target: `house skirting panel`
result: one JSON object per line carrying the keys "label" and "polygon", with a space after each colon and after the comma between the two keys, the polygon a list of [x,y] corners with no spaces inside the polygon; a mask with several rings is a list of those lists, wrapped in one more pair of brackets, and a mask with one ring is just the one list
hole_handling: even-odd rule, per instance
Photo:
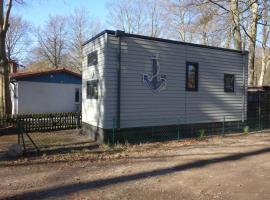
{"label": "house skirting panel", "polygon": [[132,143],[136,143],[154,141],[162,141],[178,139],[186,138],[199,137],[203,131],[205,136],[210,135],[220,135],[230,133],[243,132],[243,128],[246,123],[239,121],[233,121],[229,122],[202,123],[198,124],[188,124],[174,125],[162,126],[140,127],[133,128],[113,129],[105,129],[98,127],[96,127],[86,123],[82,123],[82,132],[87,135],[91,138],[101,143],[117,143],[115,142],[123,143],[127,142]]}

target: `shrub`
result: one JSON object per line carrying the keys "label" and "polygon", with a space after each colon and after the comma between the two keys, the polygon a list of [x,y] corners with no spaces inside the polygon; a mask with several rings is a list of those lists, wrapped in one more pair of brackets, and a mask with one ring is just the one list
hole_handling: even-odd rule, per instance
{"label": "shrub", "polygon": [[249,133],[249,128],[250,127],[246,126],[243,128],[243,132],[245,135]]}
{"label": "shrub", "polygon": [[205,135],[205,130],[203,129],[199,129],[199,138],[202,139]]}

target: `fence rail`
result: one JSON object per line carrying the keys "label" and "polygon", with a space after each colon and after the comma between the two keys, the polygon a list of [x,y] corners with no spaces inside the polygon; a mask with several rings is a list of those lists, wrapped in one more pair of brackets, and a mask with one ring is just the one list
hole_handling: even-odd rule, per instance
{"label": "fence rail", "polygon": [[7,115],[0,117],[0,128],[12,127],[16,127],[17,123],[19,122],[23,122],[24,126],[23,128],[25,132],[46,131],[53,131],[58,130],[71,129],[80,128],[81,126],[81,113],[79,112],[62,112],[64,113],[59,113],[29,114]]}

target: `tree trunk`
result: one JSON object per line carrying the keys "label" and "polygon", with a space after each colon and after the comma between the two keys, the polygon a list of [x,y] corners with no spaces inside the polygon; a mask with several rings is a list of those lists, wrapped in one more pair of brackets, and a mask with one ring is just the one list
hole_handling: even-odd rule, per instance
{"label": "tree trunk", "polygon": [[9,80],[9,64],[8,59],[6,53],[6,45],[5,47],[6,41],[6,35],[9,25],[9,17],[12,5],[12,0],[7,0],[9,1],[5,1],[6,8],[5,15],[4,12],[4,1],[0,1],[0,54],[0,116],[6,114],[11,114],[12,108],[10,91]]}
{"label": "tree trunk", "polygon": [[263,58],[262,63],[262,67],[260,76],[258,82],[258,86],[263,86],[264,78],[267,71],[269,67],[270,61],[270,55],[269,53],[267,57],[266,54],[264,54],[262,60]]}
{"label": "tree trunk", "polygon": [[226,37],[225,48],[230,48],[231,44],[231,28],[228,28],[226,32]]}
{"label": "tree trunk", "polygon": [[256,41],[257,31],[258,13],[258,0],[257,0],[254,2],[252,1],[254,0],[250,0],[251,2],[249,3],[253,3],[251,6],[251,20],[249,36],[249,56],[248,60],[249,68],[249,85],[254,86],[252,85],[256,85],[255,74],[255,53]]}
{"label": "tree trunk", "polygon": [[263,82],[265,74],[266,68],[265,70],[266,65],[265,60],[265,49],[263,49],[262,52],[262,57],[261,61],[262,59],[261,63],[262,61],[261,67],[261,71],[260,76],[258,82],[258,86],[262,86],[263,84]]}
{"label": "tree trunk", "polygon": [[9,114],[11,114],[12,110],[11,98],[9,82],[9,65],[8,61],[6,57],[5,46],[5,33],[2,32],[0,35],[0,78],[0,115]]}
{"label": "tree trunk", "polygon": [[7,66],[8,64],[8,62],[1,62],[0,71],[0,97],[1,95],[0,103],[1,107],[0,108],[0,115],[7,114],[11,114],[12,110],[11,97],[9,85],[9,74],[7,68],[8,67],[2,67],[5,65]]}
{"label": "tree trunk", "polygon": [[231,0],[231,20],[233,24],[233,37],[234,45],[235,49],[240,50],[242,49],[242,42],[240,28],[240,19],[239,15],[238,0]]}
{"label": "tree trunk", "polygon": [[258,81],[258,85],[261,86],[263,85],[265,74],[269,65],[269,61],[270,57],[269,52],[267,57],[267,52],[266,50],[268,38],[269,32],[269,27],[267,26],[268,16],[268,5],[267,0],[263,0],[262,20],[263,24],[262,33],[262,56],[261,63],[262,61],[261,67],[261,71],[260,76]]}
{"label": "tree trunk", "polygon": [[[247,34],[244,34],[242,38],[242,50],[246,50],[248,43],[248,38]],[[247,32],[248,32],[248,31],[250,27],[250,20],[251,19],[247,18],[243,21],[243,25]],[[244,13],[242,13],[242,18],[245,18]]]}

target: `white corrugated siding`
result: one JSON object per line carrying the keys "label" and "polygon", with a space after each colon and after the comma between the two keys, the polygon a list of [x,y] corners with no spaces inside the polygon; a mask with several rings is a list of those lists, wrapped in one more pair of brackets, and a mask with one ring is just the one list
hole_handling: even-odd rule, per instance
{"label": "white corrugated siding", "polygon": [[[83,73],[82,74],[83,81],[82,82],[82,121],[91,125],[99,127],[103,127],[104,113],[104,106],[105,102],[104,101],[105,95],[104,72],[105,61],[106,39],[106,33],[88,44],[84,48],[84,59],[82,69]],[[99,89],[98,99],[88,99],[86,96],[86,85],[87,81],[96,79],[100,80],[99,81],[99,85],[98,91]],[[93,51],[97,51],[98,59],[98,64],[94,66],[87,66],[87,55]]]}
{"label": "white corrugated siding", "polygon": [[[241,53],[206,48],[177,44],[168,43],[129,37],[124,37],[122,40],[122,55],[121,116],[121,128],[130,127],[176,124],[179,119],[183,123],[195,123],[223,121],[224,115],[228,121],[238,120],[242,120],[243,74],[243,61]],[[116,115],[117,89],[117,70],[118,64],[117,59],[118,39],[113,36],[109,35],[108,39],[107,62],[105,73],[108,81],[110,84],[106,86],[106,95],[108,100],[106,102],[110,109],[106,111],[106,121],[110,122]],[[167,75],[167,89],[158,93],[154,93],[142,83],[142,73],[151,73],[152,67],[152,62],[150,58],[155,54],[159,54],[160,73]],[[185,85],[186,61],[195,62],[199,62],[199,91],[195,92],[189,92],[185,91]],[[235,74],[235,93],[224,93],[224,73]]]}
{"label": "white corrugated siding", "polygon": [[[243,100],[243,63],[248,59],[240,53],[200,47],[169,43],[129,37],[122,37],[121,104],[121,128],[157,125],[163,125],[176,124],[179,119],[181,123],[193,123],[214,122],[223,121],[224,115],[227,121],[242,120]],[[95,67],[86,67],[86,58],[84,63],[83,74],[83,121],[104,128],[112,128],[113,120],[117,115],[117,79],[118,57],[118,38],[112,35],[105,34],[89,44],[85,48],[85,55],[94,50],[98,50],[99,65]],[[167,89],[156,94],[143,84],[142,79],[143,73],[151,73],[152,67],[152,62],[150,58],[155,54],[159,54],[160,73],[167,75]],[[199,91],[195,92],[191,92],[185,91],[185,87],[186,61],[199,63]],[[85,98],[86,89],[85,86],[86,81],[90,79],[93,72],[95,72],[100,80],[100,98],[97,100],[90,100]],[[224,73],[235,74],[235,93],[224,93]],[[245,97],[244,114],[244,118],[246,118],[246,99]],[[247,69],[245,69],[245,74],[247,79]]]}

